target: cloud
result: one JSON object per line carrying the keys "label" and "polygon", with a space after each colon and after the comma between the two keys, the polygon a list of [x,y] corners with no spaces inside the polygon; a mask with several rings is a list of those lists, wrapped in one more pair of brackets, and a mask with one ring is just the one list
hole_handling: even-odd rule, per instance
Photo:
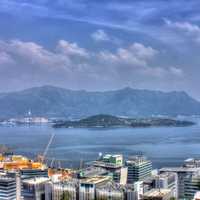
{"label": "cloud", "polygon": [[168,81],[175,78],[176,79],[182,79],[184,77],[184,73],[182,69],[177,67],[171,67],[165,66],[167,67],[162,67],[156,66],[158,67],[147,67],[142,69],[142,73],[147,75],[147,76],[163,80],[163,79],[167,79]]}
{"label": "cloud", "polygon": [[13,64],[14,62],[10,55],[5,52],[0,52],[0,66],[6,65],[9,64]]}
{"label": "cloud", "polygon": [[173,67],[173,66],[169,68],[170,72],[175,75],[177,76],[181,76],[180,77],[184,75],[184,73],[182,69],[177,67]]}
{"label": "cloud", "polygon": [[[76,43],[71,43],[65,40],[58,40],[54,48],[51,50],[35,42],[27,42],[19,40],[12,40],[8,41],[0,41],[0,62],[5,63],[5,67],[0,69],[1,70],[0,75],[1,83],[10,81],[9,82],[12,87],[17,87],[16,84],[21,84],[22,88],[29,83],[28,87],[48,84],[58,85],[75,89],[91,89],[95,90],[102,89],[110,89],[129,85],[130,86],[137,84],[137,85],[146,83],[147,85],[153,81],[155,81],[157,85],[162,80],[169,79],[169,77],[175,80],[181,79],[182,71],[179,67],[157,67],[156,61],[159,57],[160,52],[152,47],[139,43],[134,43],[126,47],[121,47],[111,51],[102,51],[95,53],[81,47]],[[6,73],[6,78],[1,75]]]}
{"label": "cloud", "polygon": [[190,23],[191,22],[173,22],[167,19],[165,19],[165,22],[168,27],[178,31],[183,34],[190,37],[191,38],[198,42],[200,42],[200,27],[198,25]]}
{"label": "cloud", "polygon": [[104,30],[100,29],[91,34],[92,39],[94,39],[96,41],[109,41],[110,39],[108,35]]}
{"label": "cloud", "polygon": [[[9,58],[10,59],[14,59],[19,63],[25,63],[28,65],[45,67],[51,70],[51,69],[60,68],[64,68],[68,69],[74,65],[72,64],[77,64],[76,59],[79,59],[79,61],[83,58],[85,58],[89,56],[88,52],[84,49],[79,47],[76,43],[70,43],[67,41],[62,40],[58,41],[57,48],[53,51],[48,50],[46,49],[42,46],[36,43],[32,42],[26,42],[19,40],[12,40],[8,42],[0,41],[0,50],[4,51],[1,57],[1,61],[4,57],[4,61]],[[76,58],[75,60],[74,62],[74,58]]]}
{"label": "cloud", "polygon": [[81,48],[75,43],[69,43],[69,42],[64,40],[60,40],[58,43],[57,48],[58,52],[60,52],[65,55],[70,56],[78,56],[88,58],[89,56],[89,54],[86,49],[82,48]]}
{"label": "cloud", "polygon": [[14,58],[12,59],[16,59],[18,63],[26,63],[29,65],[33,66],[38,66],[47,67],[50,69],[52,69],[57,66],[63,66],[70,63],[69,57],[46,50],[45,48],[40,45],[33,42],[25,42],[18,40],[12,40],[9,42],[1,42],[2,46],[3,45],[5,52]]}
{"label": "cloud", "polygon": [[[124,79],[128,79],[132,77],[142,77],[147,79],[151,78],[162,79],[168,78],[166,79],[173,78],[181,78],[184,74],[183,70],[182,69],[177,67],[163,66],[157,66],[156,61],[159,57],[159,51],[149,46],[146,46],[140,43],[133,43],[133,44],[126,48],[118,48],[115,53],[114,53],[107,51],[103,51],[99,53],[99,58],[104,64],[105,65],[109,67],[113,67],[116,71],[117,70],[119,75],[125,74],[125,75]],[[127,73],[124,72],[126,71]]]}
{"label": "cloud", "polygon": [[134,43],[127,48],[118,48],[116,52],[117,53],[105,52],[107,51],[100,52],[100,53],[99,57],[105,61],[110,62],[117,64],[126,64],[136,66],[145,66],[147,65],[147,61],[153,58],[158,52],[158,51],[149,46],[147,47],[142,44],[138,43]]}

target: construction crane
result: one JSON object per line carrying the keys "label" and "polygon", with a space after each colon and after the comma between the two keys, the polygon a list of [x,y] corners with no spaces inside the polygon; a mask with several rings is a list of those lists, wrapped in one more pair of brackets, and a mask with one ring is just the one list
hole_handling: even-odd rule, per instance
{"label": "construction crane", "polygon": [[55,158],[52,158],[50,165],[50,168],[53,168],[54,166]]}
{"label": "construction crane", "polygon": [[53,139],[54,139],[55,135],[56,134],[52,133],[48,143],[42,155],[38,155],[37,158],[38,161],[44,164],[44,161],[48,152],[49,148],[52,143]]}

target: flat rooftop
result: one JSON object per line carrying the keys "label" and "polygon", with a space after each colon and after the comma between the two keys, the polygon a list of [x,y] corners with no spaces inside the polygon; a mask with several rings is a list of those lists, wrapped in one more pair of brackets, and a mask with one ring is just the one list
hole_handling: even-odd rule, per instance
{"label": "flat rooftop", "polygon": [[87,168],[86,168],[82,170],[79,171],[85,174],[83,176],[87,177],[88,176],[99,176],[108,172],[104,169],[99,167],[92,166]]}
{"label": "flat rooftop", "polygon": [[172,176],[176,175],[175,174],[175,172],[164,172],[157,175],[152,176],[154,177],[165,178]]}
{"label": "flat rooftop", "polygon": [[109,181],[110,179],[110,177],[106,176],[94,176],[94,177],[83,179],[82,178],[81,183],[87,183],[96,184],[100,183],[104,181]]}
{"label": "flat rooftop", "polygon": [[34,178],[23,180],[23,183],[26,183],[32,185],[43,183],[48,181],[49,179],[50,178],[42,177],[37,177],[35,178]]}
{"label": "flat rooftop", "polygon": [[110,168],[115,169],[120,168],[124,165],[118,164],[108,163],[101,161],[95,161],[91,164],[93,164],[93,166],[106,168]]}
{"label": "flat rooftop", "polygon": [[113,155],[109,154],[105,154],[107,155],[103,156],[103,158],[111,158],[111,157],[115,158],[122,157],[122,155],[120,154],[115,154]]}
{"label": "flat rooftop", "polygon": [[144,197],[163,197],[172,191],[168,189],[159,189],[161,190],[157,189],[153,189],[149,191],[144,194]]}
{"label": "flat rooftop", "polygon": [[198,172],[199,171],[200,173],[200,168],[195,168],[181,167],[171,167],[167,168],[162,168],[158,171],[165,172]]}

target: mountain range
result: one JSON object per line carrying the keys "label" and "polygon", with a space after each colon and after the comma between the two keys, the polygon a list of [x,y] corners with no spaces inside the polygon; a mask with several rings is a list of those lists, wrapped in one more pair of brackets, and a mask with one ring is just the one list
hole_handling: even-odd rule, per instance
{"label": "mountain range", "polygon": [[118,90],[101,92],[91,92],[83,90],[75,91],[52,86],[44,86],[42,87],[38,87],[27,89],[22,91],[5,93],[0,93],[0,118],[23,117],[27,116],[28,111],[30,110],[33,116],[38,116],[56,118],[81,118],[93,115],[106,114],[118,116],[137,117],[146,117],[163,115],[164,116],[191,115],[200,115],[200,102],[194,99],[184,92],[167,92],[144,90],[126,88]]}

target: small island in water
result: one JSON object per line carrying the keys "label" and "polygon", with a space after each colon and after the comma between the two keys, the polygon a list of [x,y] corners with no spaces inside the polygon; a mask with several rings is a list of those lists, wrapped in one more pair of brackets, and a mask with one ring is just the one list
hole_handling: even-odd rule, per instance
{"label": "small island in water", "polygon": [[194,122],[189,121],[172,119],[168,118],[158,118],[154,117],[148,118],[134,118],[116,117],[116,116],[100,114],[101,115],[96,115],[79,120],[73,121],[58,121],[52,126],[55,128],[105,128],[126,127],[134,128],[141,127],[160,127],[165,126],[170,127],[168,126],[174,127],[178,127],[191,126],[195,124]]}

